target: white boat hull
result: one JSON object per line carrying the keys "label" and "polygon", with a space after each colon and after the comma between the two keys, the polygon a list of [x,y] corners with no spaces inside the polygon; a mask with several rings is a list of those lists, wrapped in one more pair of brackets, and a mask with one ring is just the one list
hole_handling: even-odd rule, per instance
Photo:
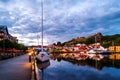
{"label": "white boat hull", "polygon": [[47,52],[39,52],[38,56],[37,54],[36,57],[37,62],[44,62],[49,61],[49,56]]}

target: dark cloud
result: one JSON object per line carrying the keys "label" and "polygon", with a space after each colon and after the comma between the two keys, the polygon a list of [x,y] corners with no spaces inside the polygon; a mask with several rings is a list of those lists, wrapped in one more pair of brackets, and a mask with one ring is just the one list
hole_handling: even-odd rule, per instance
{"label": "dark cloud", "polygon": [[[65,41],[70,40],[71,38],[83,36],[88,36],[92,34],[94,34],[98,32],[102,32],[105,35],[120,33],[120,27],[119,29],[120,23],[119,24],[120,18],[120,1],[116,0],[71,0],[44,0],[44,31],[45,41],[48,41],[49,39],[49,43],[60,41],[64,42]],[[22,0],[24,1],[18,0],[0,0],[0,24],[7,25],[9,28],[9,32],[15,36],[18,36],[18,39],[20,39],[20,41],[25,43],[27,46],[29,43],[37,43],[36,40],[32,41],[29,41],[33,38],[35,38],[37,31],[40,35],[41,33],[41,8],[40,4],[41,0]]]}

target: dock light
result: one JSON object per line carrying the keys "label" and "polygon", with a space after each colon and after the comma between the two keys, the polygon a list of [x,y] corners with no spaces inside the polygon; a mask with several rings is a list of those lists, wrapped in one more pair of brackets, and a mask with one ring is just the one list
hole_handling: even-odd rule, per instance
{"label": "dock light", "polygon": [[33,53],[28,53],[29,56],[33,55],[31,54]]}

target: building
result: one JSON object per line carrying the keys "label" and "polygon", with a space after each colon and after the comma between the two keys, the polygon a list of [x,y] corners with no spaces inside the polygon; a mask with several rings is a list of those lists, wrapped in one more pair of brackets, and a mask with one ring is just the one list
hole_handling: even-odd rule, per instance
{"label": "building", "polygon": [[109,49],[111,52],[120,52],[120,46],[110,46]]}
{"label": "building", "polygon": [[0,25],[0,41],[3,40],[7,39],[11,41],[18,42],[18,41],[17,37],[13,37],[13,36],[9,34],[7,27],[7,26]]}

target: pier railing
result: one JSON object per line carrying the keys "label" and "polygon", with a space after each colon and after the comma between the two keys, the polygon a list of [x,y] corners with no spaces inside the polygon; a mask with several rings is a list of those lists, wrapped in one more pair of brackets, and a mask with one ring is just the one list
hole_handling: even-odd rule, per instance
{"label": "pier railing", "polygon": [[31,80],[40,80],[38,67],[37,66],[35,58],[35,55],[32,55],[31,58],[32,67],[32,71]]}

